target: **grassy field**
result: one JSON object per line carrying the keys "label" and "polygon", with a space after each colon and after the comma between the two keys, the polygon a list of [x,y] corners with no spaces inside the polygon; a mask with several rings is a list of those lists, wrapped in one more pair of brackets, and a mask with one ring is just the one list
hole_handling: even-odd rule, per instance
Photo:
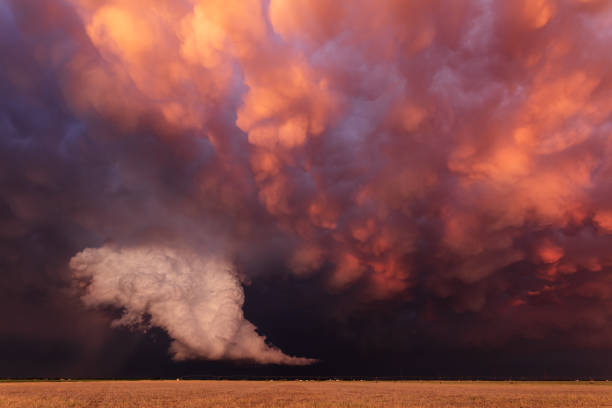
{"label": "grassy field", "polygon": [[0,383],[0,408],[68,407],[96,407],[100,408],[143,407],[346,407],[510,407],[612,407],[612,383],[602,382],[591,383],[501,382],[440,382],[434,381],[412,382],[265,381],[89,381],[85,382],[10,382]]}

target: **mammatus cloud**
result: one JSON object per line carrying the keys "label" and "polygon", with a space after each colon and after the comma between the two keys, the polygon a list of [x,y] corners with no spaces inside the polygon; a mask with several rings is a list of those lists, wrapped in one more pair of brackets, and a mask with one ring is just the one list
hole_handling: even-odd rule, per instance
{"label": "mammatus cloud", "polygon": [[243,289],[230,264],[221,260],[200,256],[190,251],[151,247],[128,248],[122,249],[105,246],[97,249],[87,249],[74,256],[69,263],[76,279],[89,281],[83,300],[87,306],[111,305],[123,309],[123,316],[114,322],[115,325],[135,326],[143,324],[145,316],[151,317],[148,324],[165,329],[172,338],[171,352],[176,361],[191,358],[222,359],[246,359],[265,364],[307,365],[315,360],[287,356],[278,349],[266,343],[266,338],[256,333],[256,327],[244,318],[242,308],[244,301]]}
{"label": "mammatus cloud", "polygon": [[[609,347],[612,343],[612,118],[611,2],[605,0],[413,1],[244,0],[231,6],[219,0],[147,1],[79,0],[40,2],[0,1],[5,72],[1,85],[12,98],[2,98],[1,216],[7,241],[30,247],[41,229],[64,237],[71,254],[109,242],[117,246],[82,252],[72,263],[95,260],[83,273],[93,279],[88,302],[121,305],[127,309],[126,322],[147,312],[176,339],[174,353],[185,358],[190,350],[215,359],[224,341],[199,343],[189,334],[201,328],[198,313],[185,314],[185,327],[153,313],[142,304],[163,274],[132,274],[128,259],[142,259],[146,247],[155,259],[173,259],[179,269],[167,268],[167,298],[191,293],[183,283],[195,255],[177,249],[177,236],[191,247],[214,235],[224,248],[207,248],[213,258],[237,264],[249,279],[257,280],[262,270],[314,280],[332,294],[365,308],[377,302],[401,302],[416,317],[409,322],[428,335],[468,345],[499,344],[514,338],[545,339],[554,336],[572,344]],[[241,317],[241,293],[230,304],[236,325],[253,335],[225,352],[276,355]],[[115,275],[140,290],[126,293],[111,277]],[[227,327],[211,325],[206,330],[226,336]],[[241,288],[220,268],[228,288]],[[98,270],[106,255],[116,268]],[[214,280],[208,278],[193,284],[212,289]]]}

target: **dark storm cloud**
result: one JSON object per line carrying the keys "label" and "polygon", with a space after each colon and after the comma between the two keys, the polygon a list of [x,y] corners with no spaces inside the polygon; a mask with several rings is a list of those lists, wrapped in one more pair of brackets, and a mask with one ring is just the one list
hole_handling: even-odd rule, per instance
{"label": "dark storm cloud", "polygon": [[304,364],[312,361],[290,357],[282,352],[333,361],[337,346],[366,359],[436,348],[451,356],[455,349],[515,348],[522,342],[579,348],[610,348],[612,292],[610,245],[612,228],[609,181],[611,63],[609,55],[611,12],[605,1],[538,0],[501,3],[487,1],[433,2],[362,2],[330,5],[324,1],[248,1],[230,9],[215,1],[162,1],[144,8],[140,1],[0,1],[1,96],[0,101],[0,263],[3,295],[1,332],[7,344],[41,342],[77,365],[92,359],[125,332],[107,326],[162,327],[171,338],[161,341],[176,358],[234,359],[270,363]]}

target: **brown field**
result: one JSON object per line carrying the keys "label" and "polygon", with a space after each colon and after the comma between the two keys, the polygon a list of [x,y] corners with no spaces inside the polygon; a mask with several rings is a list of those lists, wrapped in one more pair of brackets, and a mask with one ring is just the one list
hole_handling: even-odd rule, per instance
{"label": "brown field", "polygon": [[441,382],[435,381],[411,382],[263,381],[87,381],[83,382],[12,382],[0,383],[0,408],[68,407],[182,407],[186,408],[193,407],[502,407],[612,407],[612,383],[602,382],[558,383],[532,382]]}

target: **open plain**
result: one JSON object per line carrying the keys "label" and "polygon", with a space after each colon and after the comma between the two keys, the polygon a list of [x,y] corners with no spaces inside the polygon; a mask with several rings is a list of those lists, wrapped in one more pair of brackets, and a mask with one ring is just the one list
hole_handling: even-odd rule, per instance
{"label": "open plain", "polygon": [[0,383],[0,407],[6,408],[65,407],[129,408],[142,407],[296,407],[419,407],[423,408],[452,407],[546,408],[551,407],[612,407],[612,382],[513,382],[427,381],[195,381],[71,381],[67,382],[10,382]]}

